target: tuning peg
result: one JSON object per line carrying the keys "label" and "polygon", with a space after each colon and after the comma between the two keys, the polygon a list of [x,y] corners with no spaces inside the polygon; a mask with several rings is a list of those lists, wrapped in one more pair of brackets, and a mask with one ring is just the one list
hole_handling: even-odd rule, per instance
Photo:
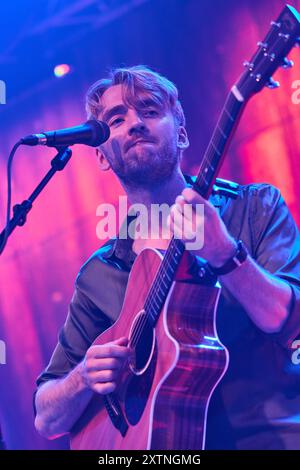
{"label": "tuning peg", "polygon": [[271,27],[272,26],[279,28],[281,27],[281,23],[280,22],[272,21],[271,21],[270,25],[271,23]]}
{"label": "tuning peg", "polygon": [[268,47],[268,43],[260,41],[258,41],[257,44],[257,46],[261,47],[264,51],[266,51]]}
{"label": "tuning peg", "polygon": [[285,69],[290,68],[294,66],[294,62],[286,57],[285,57],[282,62],[281,67],[283,67]]}
{"label": "tuning peg", "polygon": [[276,82],[271,76],[267,82],[266,81],[266,86],[271,89],[277,88],[281,85],[280,84],[277,80]]}
{"label": "tuning peg", "polygon": [[244,61],[243,64],[244,67],[251,71],[253,70],[254,64],[249,62],[250,61]]}

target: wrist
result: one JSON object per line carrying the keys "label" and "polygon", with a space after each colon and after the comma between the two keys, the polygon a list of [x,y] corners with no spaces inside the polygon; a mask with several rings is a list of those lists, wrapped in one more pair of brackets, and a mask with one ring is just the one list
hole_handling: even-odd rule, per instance
{"label": "wrist", "polygon": [[85,360],[82,360],[76,367],[73,371],[73,372],[75,376],[75,380],[77,384],[78,390],[79,391],[89,390],[90,388],[86,375],[85,364]]}
{"label": "wrist", "polygon": [[228,261],[232,258],[233,258],[237,250],[237,241],[231,237],[225,247],[223,247],[222,251],[215,260],[209,261],[209,265],[214,269],[217,269],[221,267]]}
{"label": "wrist", "polygon": [[207,269],[213,274],[217,276],[223,275],[227,274],[231,272],[242,265],[246,260],[248,256],[248,252],[241,239],[237,242],[235,241],[236,248],[234,253],[231,257],[227,259],[223,265],[219,266],[214,266],[207,262]]}

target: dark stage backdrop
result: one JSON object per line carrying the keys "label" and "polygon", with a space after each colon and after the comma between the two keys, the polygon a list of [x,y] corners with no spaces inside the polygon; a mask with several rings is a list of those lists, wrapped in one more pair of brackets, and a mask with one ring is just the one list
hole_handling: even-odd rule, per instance
{"label": "dark stage backdrop", "polygon": [[[225,2],[202,0],[156,0],[148,1],[100,29],[91,32],[76,42],[62,48],[49,62],[69,61],[73,67],[73,73],[60,80],[43,77],[33,88],[29,82],[21,93],[13,94],[23,80],[24,70],[7,79],[7,104],[0,107],[0,130],[1,222],[3,226],[6,196],[5,167],[9,150],[18,138],[29,133],[70,126],[84,121],[84,94],[90,84],[104,75],[109,66],[147,64],[169,77],[178,85],[186,116],[191,145],[183,160],[184,171],[195,172],[203,154],[228,90],[241,72],[243,60],[249,59],[269,27],[270,21],[276,18],[285,2],[278,0],[230,0]],[[54,449],[67,447],[66,438],[50,442],[37,435],[33,425],[32,395],[35,389],[35,379],[48,361],[57,340],[57,334],[65,319],[76,275],[81,265],[102,243],[96,236],[96,208],[102,202],[116,203],[121,189],[113,174],[100,172],[93,149],[78,146],[73,149],[73,158],[63,173],[57,175],[38,200],[28,218],[28,223],[13,234],[1,259],[0,270],[0,339],[6,342],[6,365],[0,365],[0,421],[7,446],[12,449]],[[298,209],[299,199],[300,106],[292,103],[292,82],[300,78],[300,50],[296,49],[290,54],[296,66],[288,71],[280,70],[275,76],[282,84],[278,90],[264,90],[249,103],[229,152],[221,176],[241,183],[268,182],[280,188],[296,220],[300,221]],[[13,170],[13,188],[14,202],[20,202],[29,194],[47,170],[54,150],[40,148],[23,148],[17,153]],[[26,67],[39,69],[39,58],[25,45]],[[51,39],[46,34],[42,41],[51,49]],[[300,1],[290,1],[296,8],[300,8]]]}

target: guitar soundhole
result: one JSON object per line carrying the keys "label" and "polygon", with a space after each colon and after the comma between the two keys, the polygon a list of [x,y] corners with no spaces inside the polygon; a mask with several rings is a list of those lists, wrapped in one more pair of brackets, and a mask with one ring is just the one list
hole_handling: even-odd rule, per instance
{"label": "guitar soundhole", "polygon": [[133,373],[138,375],[143,373],[147,367],[151,357],[154,348],[155,340],[155,332],[154,328],[150,324],[148,318],[143,310],[135,319],[130,334],[129,340],[130,346],[135,352],[134,356],[129,365]]}
{"label": "guitar soundhole", "polygon": [[134,359],[130,362],[130,368],[133,373],[126,390],[125,400],[125,411],[128,422],[132,425],[136,425],[139,421],[145,408],[151,389],[155,372],[157,357],[157,351],[155,337],[155,331],[148,321],[144,311],[137,316],[130,334],[130,345],[135,351]]}

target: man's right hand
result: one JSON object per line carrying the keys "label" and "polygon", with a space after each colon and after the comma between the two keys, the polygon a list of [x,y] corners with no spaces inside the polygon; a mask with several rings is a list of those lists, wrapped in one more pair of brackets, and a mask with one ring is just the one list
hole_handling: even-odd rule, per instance
{"label": "man's right hand", "polygon": [[104,395],[111,393],[114,391],[117,385],[117,380],[123,367],[128,360],[131,354],[130,350],[127,346],[128,342],[128,338],[122,337],[114,341],[103,345],[92,345],[87,351],[84,359],[81,364],[81,375],[86,386],[95,392]]}

